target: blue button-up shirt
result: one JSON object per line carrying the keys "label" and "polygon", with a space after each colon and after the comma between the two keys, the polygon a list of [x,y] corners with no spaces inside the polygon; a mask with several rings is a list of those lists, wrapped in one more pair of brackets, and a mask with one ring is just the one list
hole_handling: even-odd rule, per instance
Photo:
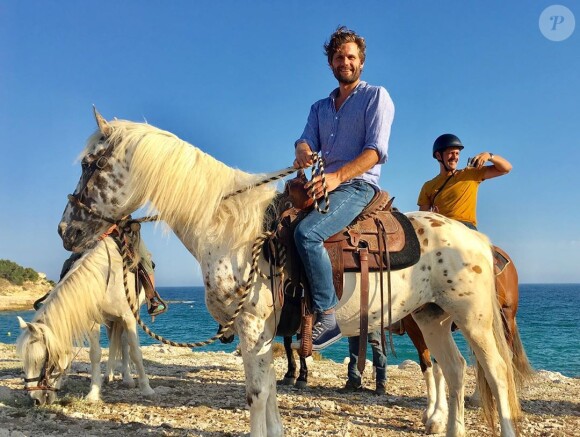
{"label": "blue button-up shirt", "polygon": [[334,100],[338,97],[339,89],[335,89],[329,97],[318,101],[312,105],[306,126],[300,138],[294,143],[306,142],[314,152],[321,154],[325,161],[325,171],[334,172],[357,157],[366,149],[375,150],[379,156],[379,160],[377,164],[356,179],[362,179],[378,187],[381,165],[387,161],[388,144],[394,113],[394,105],[386,89],[382,87],[369,85],[362,80],[336,112]]}

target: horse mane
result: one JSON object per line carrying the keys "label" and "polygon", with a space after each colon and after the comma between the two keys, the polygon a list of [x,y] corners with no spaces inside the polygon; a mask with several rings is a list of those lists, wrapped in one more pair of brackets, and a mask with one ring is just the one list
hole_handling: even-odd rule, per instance
{"label": "horse mane", "polygon": [[[164,220],[172,227],[178,226],[187,233],[195,235],[200,249],[208,243],[216,243],[235,248],[243,246],[254,240],[261,231],[264,224],[264,212],[276,193],[276,188],[270,184],[255,187],[243,193],[224,199],[229,194],[241,188],[251,187],[266,176],[246,173],[228,166],[172,134],[145,123],[138,123],[122,120],[114,120],[109,123],[111,133],[107,140],[115,144],[114,154],[117,159],[125,159],[130,171],[131,201],[142,205],[150,201],[150,210],[160,211],[160,220]],[[92,138],[95,142],[102,136],[96,134]]]}
{"label": "horse mane", "polygon": [[[43,305],[36,313],[31,323],[42,335],[52,364],[58,365],[59,358],[72,353],[72,346],[82,344],[95,323],[102,324],[102,303],[107,292],[106,271],[108,267],[107,245],[106,239],[98,242],[94,248],[86,252],[80,259],[76,261],[71,269],[50,293]],[[39,344],[35,347],[30,331],[26,328],[17,341],[17,352],[27,361],[36,362],[44,358],[44,348]]]}

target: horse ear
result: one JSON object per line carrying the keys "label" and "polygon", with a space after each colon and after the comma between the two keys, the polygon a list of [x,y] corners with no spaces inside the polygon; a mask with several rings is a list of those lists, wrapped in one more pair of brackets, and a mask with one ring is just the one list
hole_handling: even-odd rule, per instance
{"label": "horse ear", "polygon": [[23,330],[27,329],[32,337],[40,337],[44,334],[38,329],[34,323],[30,323],[26,322],[19,316],[17,316],[19,323],[20,328]]}
{"label": "horse ear", "polygon": [[108,137],[111,133],[111,127],[98,111],[94,105],[93,106],[93,110],[96,121],[96,122],[101,133],[106,137]]}

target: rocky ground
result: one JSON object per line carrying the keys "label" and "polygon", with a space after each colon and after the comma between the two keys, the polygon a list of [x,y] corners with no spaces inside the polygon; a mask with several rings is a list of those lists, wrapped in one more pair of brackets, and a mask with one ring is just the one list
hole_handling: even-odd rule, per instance
{"label": "rocky ground", "polygon": [[[143,397],[137,389],[124,389],[119,380],[103,388],[103,403],[91,404],[81,398],[89,390],[88,355],[86,349],[80,350],[58,402],[52,406],[32,408],[22,386],[20,365],[13,346],[0,344],[0,436],[43,436],[48,435],[101,436],[139,435],[180,436],[239,436],[249,432],[249,412],[245,404],[245,393],[241,358],[234,354],[199,352],[163,346],[144,346],[145,366],[156,394],[150,398]],[[379,397],[370,391],[346,394],[337,391],[343,384],[347,366],[327,361],[315,361],[310,364],[309,388],[302,390],[278,385],[278,400],[287,436],[424,436],[421,413],[425,406],[424,385],[418,365],[409,361],[400,366],[389,366],[388,395]],[[525,415],[521,426],[523,436],[565,436],[580,435],[580,379],[567,378],[557,373],[541,371],[522,394],[522,404]],[[482,419],[479,409],[467,407],[466,412],[467,436],[487,436],[492,434]],[[285,372],[285,360],[278,358],[275,365],[279,378]],[[473,390],[474,378],[469,372],[467,394]]]}

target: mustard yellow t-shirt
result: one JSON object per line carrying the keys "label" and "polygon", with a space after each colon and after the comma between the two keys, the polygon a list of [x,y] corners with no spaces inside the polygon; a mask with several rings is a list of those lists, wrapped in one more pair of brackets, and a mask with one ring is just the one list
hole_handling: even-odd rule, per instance
{"label": "mustard yellow t-shirt", "polygon": [[419,194],[418,203],[419,206],[426,205],[432,206],[432,199],[435,198],[434,205],[439,213],[453,219],[471,223],[477,227],[476,211],[477,201],[477,194],[479,185],[484,179],[486,168],[483,167],[479,169],[473,168],[467,168],[457,171],[445,185],[439,194],[435,196],[448,177],[447,175],[439,175],[424,184]]}

